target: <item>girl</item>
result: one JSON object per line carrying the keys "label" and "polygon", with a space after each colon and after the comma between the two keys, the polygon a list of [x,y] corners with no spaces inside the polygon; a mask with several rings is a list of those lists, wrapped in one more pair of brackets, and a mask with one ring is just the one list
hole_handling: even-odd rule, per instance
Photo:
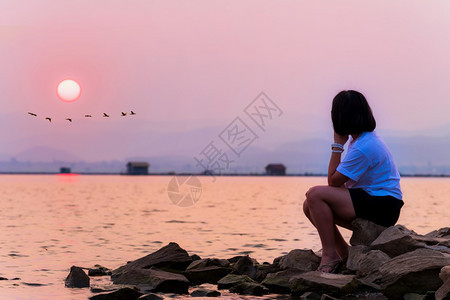
{"label": "girl", "polygon": [[[333,100],[331,114],[334,131],[334,142],[331,146],[331,155],[328,171],[328,185],[311,187],[308,191],[303,206],[304,213],[318,231],[322,246],[322,259],[317,271],[329,273],[336,273],[347,260],[349,246],[343,238],[336,225],[352,230],[351,223],[356,217],[366,219],[383,226],[392,226],[397,222],[403,202],[400,186],[400,177],[389,150],[375,132],[376,122],[372,114],[371,108],[362,94],[356,91],[349,90],[338,93]],[[345,158],[341,162],[341,156],[350,135],[351,137]]]}

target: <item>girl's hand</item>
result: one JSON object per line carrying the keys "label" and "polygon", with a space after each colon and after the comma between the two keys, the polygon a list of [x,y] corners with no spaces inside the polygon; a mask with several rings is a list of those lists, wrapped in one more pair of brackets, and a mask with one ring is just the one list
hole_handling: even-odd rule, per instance
{"label": "girl's hand", "polygon": [[343,145],[347,142],[349,138],[347,134],[347,136],[343,136],[338,134],[335,132],[334,133],[334,142]]}

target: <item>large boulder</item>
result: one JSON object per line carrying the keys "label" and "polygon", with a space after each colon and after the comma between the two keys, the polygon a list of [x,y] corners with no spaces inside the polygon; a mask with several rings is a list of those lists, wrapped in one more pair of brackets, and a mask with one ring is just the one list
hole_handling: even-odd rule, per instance
{"label": "large boulder", "polygon": [[237,293],[243,295],[250,295],[261,296],[269,293],[269,290],[261,284],[252,282],[242,282],[242,283],[235,285],[228,290],[233,293]]}
{"label": "large boulder", "polygon": [[442,284],[439,274],[440,270],[445,266],[450,264],[450,255],[429,249],[418,249],[416,250],[396,257],[382,264],[379,269],[381,276],[380,284],[383,294],[392,299],[401,299],[405,293],[414,293],[423,294],[429,291],[436,291]]}
{"label": "large boulder", "polygon": [[326,293],[333,296],[342,296],[356,291],[359,285],[354,275],[348,275],[324,273],[323,272],[313,271],[297,275],[291,278],[291,295],[295,296],[299,296],[307,292],[316,292],[321,294]]}
{"label": "large boulder", "polygon": [[244,275],[232,274],[228,274],[217,282],[218,289],[228,289],[236,285],[238,285],[244,282],[256,283],[258,283],[249,277],[250,276]]}
{"label": "large boulder", "polygon": [[436,291],[435,296],[436,300],[450,299],[450,265],[449,265],[442,268],[439,275],[440,279],[443,281],[443,285]]}
{"label": "large boulder", "polygon": [[419,248],[423,248],[427,245],[412,238],[418,234],[416,234],[405,227],[401,225],[397,225],[388,228],[381,233],[378,238],[371,243],[371,248],[375,250],[380,250],[387,254],[391,257],[393,257],[409,252],[413,251]]}
{"label": "large boulder", "polygon": [[234,263],[232,267],[233,269],[233,273],[239,274],[242,275],[247,275],[254,280],[257,273],[257,270],[255,260],[246,255],[247,256],[242,256]]}
{"label": "large boulder", "polygon": [[189,282],[184,275],[164,271],[153,268],[151,269],[131,269],[131,270],[122,272],[119,276],[114,279],[114,284],[123,284],[144,285],[148,285],[151,287],[148,290],[152,292],[160,292],[169,293],[188,294]]}
{"label": "large boulder", "polygon": [[194,261],[188,266],[184,274],[192,284],[196,285],[206,283],[216,284],[218,280],[222,278],[232,271],[230,264],[228,260],[222,259],[212,259],[208,258]]}
{"label": "large boulder", "polygon": [[200,288],[195,290],[189,295],[192,297],[217,297],[221,296],[221,293],[215,290],[206,289],[202,288]]}
{"label": "large boulder", "polygon": [[134,269],[148,269],[152,267],[155,267],[160,269],[184,271],[189,264],[191,264],[193,260],[184,249],[183,249],[176,243],[172,242],[153,253],[131,262],[112,271],[112,277],[113,279],[117,277],[122,273]]}
{"label": "large boulder", "polygon": [[320,263],[320,257],[315,254],[312,250],[304,250],[296,249],[291,251],[286,255],[279,258],[277,262],[282,270],[293,268],[305,272],[309,272],[317,269]]}
{"label": "large boulder", "polygon": [[426,237],[437,238],[445,238],[449,239],[450,237],[450,227],[445,227],[438,230],[433,231],[425,235]]}
{"label": "large boulder", "polygon": [[351,222],[353,232],[349,243],[353,246],[361,245],[366,246],[370,245],[387,227],[382,226],[362,218],[357,218]]}
{"label": "large boulder", "polygon": [[256,265],[256,273],[253,279],[259,282],[263,281],[267,276],[267,275],[271,273],[275,273],[281,271],[281,270],[278,264],[270,264],[266,262],[265,263]]}
{"label": "large boulder", "polygon": [[291,292],[291,288],[290,279],[296,275],[303,273],[303,272],[296,269],[288,269],[283,271],[267,274],[266,278],[260,283],[267,287],[271,292],[275,293],[284,294],[288,294]]}
{"label": "large boulder", "polygon": [[131,288],[125,287],[127,288],[122,288],[113,292],[101,294],[96,295],[89,298],[91,300],[121,300],[125,299],[130,300],[134,300],[138,299],[141,295],[144,295],[142,293]]}
{"label": "large boulder", "polygon": [[67,287],[76,288],[80,288],[89,287],[90,285],[90,279],[88,275],[84,272],[82,268],[76,266],[72,266],[69,274],[65,280],[65,286]]}
{"label": "large boulder", "polygon": [[355,271],[359,268],[360,261],[366,254],[370,249],[370,248],[364,245],[356,245],[358,246],[353,246],[349,248],[349,252],[347,260],[346,267],[348,270]]}
{"label": "large boulder", "polygon": [[381,274],[379,271],[380,266],[384,263],[390,260],[389,256],[383,252],[378,250],[371,250],[364,255],[359,261],[359,265],[356,274],[356,278],[361,282],[366,285],[370,286],[376,289],[380,288],[377,283],[381,278]]}

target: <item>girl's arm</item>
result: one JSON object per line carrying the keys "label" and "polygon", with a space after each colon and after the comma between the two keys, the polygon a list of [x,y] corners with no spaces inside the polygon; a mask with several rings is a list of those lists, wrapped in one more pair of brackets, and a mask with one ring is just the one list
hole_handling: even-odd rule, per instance
{"label": "girl's arm", "polygon": [[[332,152],[329,164],[328,171],[328,185],[338,187],[342,186],[345,182],[349,180],[349,178],[342,174],[337,171],[336,170],[341,161],[341,156],[342,152]],[[348,138],[348,136],[344,136],[338,135],[335,131],[334,136],[334,142],[343,145],[347,142]]]}

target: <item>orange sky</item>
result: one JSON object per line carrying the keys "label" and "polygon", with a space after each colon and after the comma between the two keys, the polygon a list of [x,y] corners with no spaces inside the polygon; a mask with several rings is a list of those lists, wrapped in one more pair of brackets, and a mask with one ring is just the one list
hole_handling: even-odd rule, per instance
{"label": "orange sky", "polygon": [[[225,127],[261,91],[265,91],[286,113],[277,123],[276,127],[302,132],[326,132],[330,127],[329,114],[331,98],[342,89],[358,89],[367,96],[381,129],[398,130],[419,130],[435,134],[432,128],[449,125],[450,94],[450,1],[358,1],[214,1],[208,0],[170,1],[53,1],[49,0],[19,1],[0,1],[0,97],[2,104],[0,126],[15,130],[1,132],[0,139],[10,153],[40,144],[61,147],[66,138],[81,142],[86,135],[94,143],[105,130],[119,130],[125,134],[138,129],[177,131],[212,126]],[[55,91],[58,81],[71,77],[81,83],[83,93],[76,103],[64,103],[57,98]],[[100,118],[87,122],[82,116],[88,113],[98,116],[105,112],[116,115],[129,109],[138,112],[133,121],[117,118],[109,123]],[[37,112],[41,119],[28,118],[26,111]],[[70,129],[64,120],[67,116],[75,119]],[[43,116],[52,116],[54,120],[50,128]],[[14,148],[15,141],[20,141],[21,148]],[[286,140],[297,138],[286,135]]]}

